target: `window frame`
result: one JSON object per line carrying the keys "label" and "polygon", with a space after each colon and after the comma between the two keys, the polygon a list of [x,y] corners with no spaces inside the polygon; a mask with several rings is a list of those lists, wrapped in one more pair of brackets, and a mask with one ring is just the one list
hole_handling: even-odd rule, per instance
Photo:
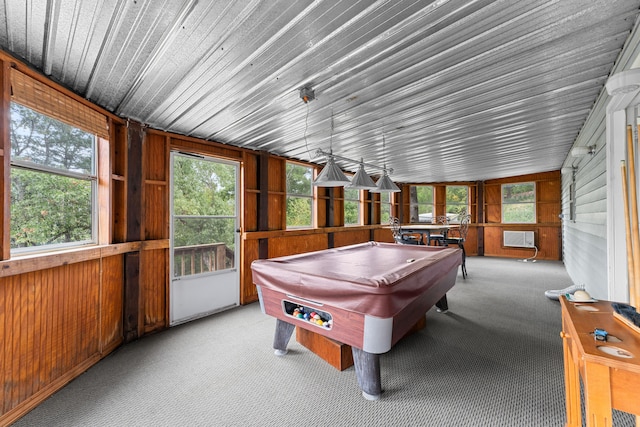
{"label": "window frame", "polygon": [[[470,198],[470,189],[468,185],[445,185],[445,214],[447,217],[449,222],[454,223],[460,223],[459,213],[463,211],[460,209],[456,215],[450,215],[450,207],[457,206],[462,206],[467,215],[470,213],[469,205],[470,206],[469,200]],[[453,187],[462,188],[466,188],[466,201],[463,203],[450,203],[448,196],[448,189]]]}
{"label": "window frame", "polygon": [[[526,181],[524,182],[513,182],[501,184],[501,223],[506,224],[537,224],[537,220],[536,183],[535,181]],[[506,186],[523,185],[527,184],[531,184],[533,188],[532,190],[533,194],[533,201],[527,202],[509,202],[505,203],[505,194],[504,190]],[[505,221],[505,205],[531,205],[533,209],[532,210],[532,221],[528,222],[524,222],[520,221],[516,222],[512,221]]]}
{"label": "window frame", "polygon": [[[316,217],[315,212],[316,205],[315,198],[315,191],[313,185],[313,181],[315,177],[315,173],[316,169],[314,167],[301,163],[287,160],[285,164],[285,229],[288,230],[315,228]],[[292,193],[289,190],[288,180],[286,178],[287,170],[290,165],[296,167],[304,168],[308,170],[311,177],[309,181],[310,193],[309,195],[304,194]],[[310,225],[298,225],[290,226],[289,224],[288,209],[288,203],[290,198],[299,199],[306,199],[310,200]]]}
{"label": "window frame", "polygon": [[[343,206],[344,226],[357,226],[362,225],[363,221],[362,208],[362,190],[357,189],[353,188],[344,187],[343,198]],[[346,213],[348,204],[350,205],[355,204],[357,208],[357,223],[347,223],[347,217]],[[357,194],[357,198],[346,197],[348,193],[351,194]]]}
{"label": "window frame", "polygon": [[[390,220],[393,216],[393,192],[381,192],[380,195],[380,224],[389,224]],[[384,221],[384,216],[385,206],[389,207],[388,208],[388,218]],[[383,197],[388,197],[388,201],[384,200],[383,201]]]}
{"label": "window frame", "polygon": [[[10,256],[16,256],[28,254],[53,252],[59,250],[97,245],[100,240],[99,233],[100,229],[99,202],[99,137],[86,128],[66,122],[16,100],[10,100],[9,122],[12,120],[11,105],[14,103],[35,113],[83,132],[91,136],[91,171],[87,173],[49,166],[26,160],[17,160],[10,157],[9,168],[9,176],[11,176],[14,170],[24,170],[34,173],[67,178],[83,182],[89,182],[91,190],[90,203],[91,208],[90,219],[91,238],[87,239],[68,242],[21,247],[10,247]],[[9,220],[9,230],[4,231],[9,234],[9,242],[11,238],[13,221]],[[10,149],[13,150],[13,141],[9,140]],[[9,202],[9,212],[14,207]],[[13,192],[10,187],[9,192]]]}

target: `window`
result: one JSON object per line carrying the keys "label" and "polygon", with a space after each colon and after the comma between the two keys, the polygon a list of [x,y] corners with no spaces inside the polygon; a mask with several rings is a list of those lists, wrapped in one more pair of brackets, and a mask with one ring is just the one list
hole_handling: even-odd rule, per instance
{"label": "window", "polygon": [[296,163],[287,162],[286,167],[286,181],[287,195],[286,200],[287,204],[286,211],[286,224],[287,228],[292,228],[313,227],[313,189],[312,185],[313,171],[311,167],[307,167]]}
{"label": "window", "polygon": [[392,205],[391,192],[381,192],[380,195],[380,200],[381,220],[381,224],[390,224],[390,219],[392,215]]}
{"label": "window", "polygon": [[446,186],[446,214],[450,221],[455,222],[459,222],[459,215],[469,213],[468,190],[468,186]]}
{"label": "window", "polygon": [[433,188],[432,186],[410,186],[410,222],[425,222],[429,223],[433,222],[434,203]]}
{"label": "window", "polygon": [[357,189],[344,188],[344,221],[345,225],[360,225],[360,197],[361,191]]}
{"label": "window", "polygon": [[536,223],[535,190],[535,183],[531,182],[525,182],[514,184],[502,184],[502,223]]}
{"label": "window", "polygon": [[92,134],[49,117],[12,101],[10,123],[11,155],[11,251],[21,252],[36,249],[53,248],[93,243],[97,242],[97,230],[96,137]]}

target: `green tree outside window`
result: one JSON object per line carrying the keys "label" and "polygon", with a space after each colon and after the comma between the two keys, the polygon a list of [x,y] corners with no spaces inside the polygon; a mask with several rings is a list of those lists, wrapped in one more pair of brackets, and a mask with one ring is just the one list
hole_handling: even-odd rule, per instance
{"label": "green tree outside window", "polygon": [[16,249],[53,247],[92,243],[96,242],[95,221],[96,202],[95,149],[95,136],[16,103],[11,103],[10,135],[11,141],[11,249]]}
{"label": "green tree outside window", "polygon": [[287,190],[286,205],[286,224],[287,228],[292,228],[313,227],[313,194],[312,181],[313,173],[312,168],[300,165],[295,163],[286,162],[286,186]]}

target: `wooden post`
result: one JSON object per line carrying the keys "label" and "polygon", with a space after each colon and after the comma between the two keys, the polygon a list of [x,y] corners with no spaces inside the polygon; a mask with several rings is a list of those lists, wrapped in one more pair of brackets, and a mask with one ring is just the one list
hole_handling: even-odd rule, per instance
{"label": "wooden post", "polygon": [[[636,273],[640,270],[640,233],[638,221],[638,207],[636,185],[635,162],[634,143],[630,126],[627,130],[628,150],[627,154],[629,163],[629,185],[631,212],[630,222],[632,231],[631,235],[633,256],[634,274],[634,278],[638,278]],[[630,301],[632,299],[637,303],[639,288],[635,281],[629,284]]]}
{"label": "wooden post", "polygon": [[635,282],[635,264],[633,258],[633,252],[631,234],[631,230],[629,206],[627,180],[627,173],[625,161],[621,161],[621,168],[622,184],[625,220],[626,239],[627,259],[628,272],[629,290],[630,304],[636,307],[635,300],[635,294],[633,290],[633,285]]}

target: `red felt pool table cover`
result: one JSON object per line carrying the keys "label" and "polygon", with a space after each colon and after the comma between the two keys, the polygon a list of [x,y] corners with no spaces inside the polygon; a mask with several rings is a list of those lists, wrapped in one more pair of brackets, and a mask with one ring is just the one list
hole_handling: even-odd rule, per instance
{"label": "red felt pool table cover", "polygon": [[446,277],[461,264],[462,252],[460,248],[420,246],[372,242],[276,258],[252,261],[253,283],[273,290],[367,315],[385,318],[393,317],[407,305]]}

